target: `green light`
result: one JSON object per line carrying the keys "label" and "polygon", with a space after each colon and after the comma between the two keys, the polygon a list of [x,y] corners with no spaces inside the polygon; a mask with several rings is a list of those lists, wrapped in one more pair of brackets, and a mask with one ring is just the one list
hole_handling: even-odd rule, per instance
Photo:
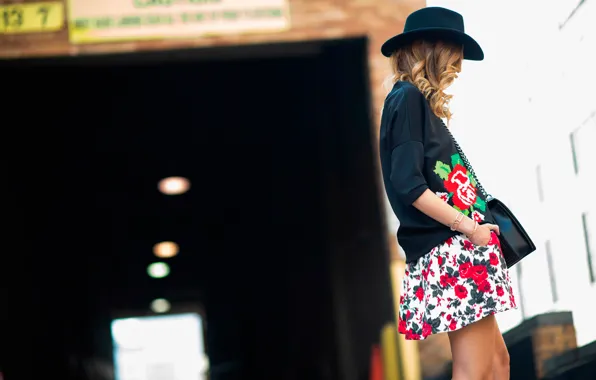
{"label": "green light", "polygon": [[170,271],[170,270],[169,266],[165,263],[161,262],[157,262],[149,265],[147,269],[148,274],[153,278],[163,278],[169,275]]}

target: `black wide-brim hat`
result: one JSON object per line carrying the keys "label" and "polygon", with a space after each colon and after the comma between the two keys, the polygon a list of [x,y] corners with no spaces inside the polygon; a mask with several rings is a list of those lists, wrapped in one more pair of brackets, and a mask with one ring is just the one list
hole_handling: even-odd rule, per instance
{"label": "black wide-brim hat", "polygon": [[432,41],[439,40],[463,45],[464,59],[469,60],[480,61],[484,59],[484,54],[482,49],[478,43],[471,37],[465,33],[464,22],[462,15],[451,10],[439,7],[427,7],[416,11],[409,15],[406,21],[403,32],[387,40],[382,46],[381,51],[384,56],[389,57],[398,49],[417,40],[428,40]]}

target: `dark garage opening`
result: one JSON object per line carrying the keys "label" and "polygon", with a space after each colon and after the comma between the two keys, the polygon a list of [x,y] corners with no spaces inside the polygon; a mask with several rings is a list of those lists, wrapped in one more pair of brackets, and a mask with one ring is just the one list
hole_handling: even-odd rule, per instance
{"label": "dark garage opening", "polygon": [[[110,323],[115,314],[129,309],[147,314],[154,298],[167,298],[173,304],[197,304],[204,310],[206,347],[214,379],[367,379],[371,345],[379,340],[382,325],[393,320],[392,299],[371,129],[366,39],[348,40],[169,52],[10,61],[0,63],[11,92],[4,95],[4,173],[8,227],[5,231],[8,254],[2,254],[2,297],[0,363],[8,379],[84,378],[81,362],[112,361]],[[172,275],[162,279],[150,279],[145,268],[154,260],[152,245],[166,239],[180,244],[180,255],[168,260]],[[185,176],[192,182],[190,192],[177,196],[165,196],[156,190],[159,179],[169,176]]]}

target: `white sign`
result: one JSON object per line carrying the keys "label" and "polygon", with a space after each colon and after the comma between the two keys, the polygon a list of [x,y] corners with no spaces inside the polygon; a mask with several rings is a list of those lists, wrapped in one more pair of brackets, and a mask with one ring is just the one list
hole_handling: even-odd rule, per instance
{"label": "white sign", "polygon": [[290,22],[288,0],[68,0],[69,24],[70,39],[72,43],[95,43],[99,42],[150,39],[175,38],[214,35],[265,32],[274,32],[288,29]]}
{"label": "white sign", "polygon": [[202,319],[196,314],[188,313],[149,317],[143,317],[113,320],[111,327],[114,347],[115,380],[205,380],[208,367],[208,360],[205,354]]}

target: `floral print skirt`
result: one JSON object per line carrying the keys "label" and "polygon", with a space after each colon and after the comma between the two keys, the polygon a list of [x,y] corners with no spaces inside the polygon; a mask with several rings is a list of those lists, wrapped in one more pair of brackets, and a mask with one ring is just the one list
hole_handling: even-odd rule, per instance
{"label": "floral print skirt", "polygon": [[474,246],[463,234],[449,239],[415,262],[407,264],[400,299],[399,324],[399,332],[410,340],[422,340],[432,334],[457,330],[490,315],[516,308],[510,277],[504,259],[501,254],[500,244],[496,234],[492,233],[491,242],[485,247]]}

